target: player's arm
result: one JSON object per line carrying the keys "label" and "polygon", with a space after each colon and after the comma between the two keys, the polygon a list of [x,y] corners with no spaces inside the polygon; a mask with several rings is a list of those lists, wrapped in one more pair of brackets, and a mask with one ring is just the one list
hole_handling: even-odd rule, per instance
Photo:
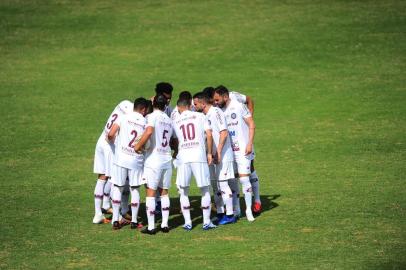
{"label": "player's arm", "polygon": [[119,125],[118,125],[115,123],[114,123],[107,136],[107,140],[112,143],[114,142],[116,135],[119,130]]}
{"label": "player's arm", "polygon": [[220,133],[219,143],[217,149],[217,154],[216,152],[218,163],[220,163],[221,159],[222,155],[221,157],[222,150],[226,141],[228,135],[228,131],[226,128],[225,130],[221,130]]}
{"label": "player's arm", "polygon": [[141,151],[142,148],[146,143],[152,135],[154,131],[154,128],[152,126],[148,126],[145,130],[141,138],[138,143],[134,146],[134,150],[138,153],[143,151]]}
{"label": "player's arm", "polygon": [[250,96],[246,96],[246,104],[252,116],[253,116],[254,112],[254,104],[253,100]]}
{"label": "player's arm", "polygon": [[255,132],[255,124],[253,119],[252,116],[248,116],[250,117],[244,118],[244,120],[249,128],[249,139],[248,143],[246,147],[245,155],[248,155],[252,153],[253,144]]}
{"label": "player's arm", "polygon": [[206,129],[206,133],[207,147],[208,151],[207,152],[207,156],[208,164],[211,165],[213,160],[212,153],[213,142],[212,131],[211,129]]}

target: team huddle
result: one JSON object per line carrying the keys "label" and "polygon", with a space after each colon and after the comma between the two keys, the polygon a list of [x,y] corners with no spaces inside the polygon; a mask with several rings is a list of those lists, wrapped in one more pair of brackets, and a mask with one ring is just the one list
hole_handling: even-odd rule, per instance
{"label": "team huddle", "polygon": [[[190,209],[189,192],[192,175],[201,193],[201,205],[203,220],[203,230],[215,229],[218,225],[234,224],[241,216],[239,195],[241,186],[245,203],[245,214],[248,221],[252,222],[261,211],[261,204],[259,192],[259,180],[253,167],[255,124],[252,116],[254,107],[251,97],[229,90],[225,86],[208,87],[192,96],[188,91],[181,92],[174,109],[169,106],[173,89],[170,83],[161,82],[156,85],[154,97],[150,100],[140,97],[133,102],[121,101],[112,112],[96,145],[94,165],[94,171],[98,176],[94,193],[95,201],[95,215],[92,223],[111,223],[114,230],[129,224],[132,229],[144,227],[138,220],[138,214],[140,203],[140,188],[145,185],[146,191],[145,207],[148,226],[140,232],[154,235],[158,230],[155,226],[156,215],[161,215],[160,231],[167,233],[171,230],[168,223],[170,208],[169,190],[171,186],[172,167],[176,168],[176,182],[184,223],[183,228],[187,231],[192,230],[192,219]],[[215,218],[211,219],[211,201],[210,186],[212,190],[217,214]],[[112,214],[111,220],[104,217],[107,213]]]}

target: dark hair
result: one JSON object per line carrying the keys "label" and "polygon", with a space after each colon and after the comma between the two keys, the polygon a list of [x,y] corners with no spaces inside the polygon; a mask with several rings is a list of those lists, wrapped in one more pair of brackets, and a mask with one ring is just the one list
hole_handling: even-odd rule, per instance
{"label": "dark hair", "polygon": [[227,95],[227,96],[229,95],[229,91],[228,90],[225,86],[221,85],[219,86],[217,86],[214,90],[214,92],[222,96]]}
{"label": "dark hair", "polygon": [[147,114],[149,114],[153,112],[153,108],[152,101],[151,100],[147,100],[147,105],[148,103],[147,110]]}
{"label": "dark hair", "polygon": [[165,96],[162,94],[158,94],[154,97],[153,102],[153,107],[158,109],[162,111],[164,111],[167,104],[167,100]]}
{"label": "dark hair", "polygon": [[148,107],[148,100],[144,99],[146,98],[141,97],[136,99],[135,98],[134,105],[134,111],[140,110]]}
{"label": "dark hair", "polygon": [[209,86],[209,87],[204,88],[202,92],[206,94],[209,98],[213,98],[215,89],[213,87]]}
{"label": "dark hair", "polygon": [[181,98],[179,98],[177,102],[177,106],[190,106],[191,104],[191,99],[183,97]]}
{"label": "dark hair", "polygon": [[206,93],[202,92],[199,92],[197,93],[193,96],[193,99],[196,99],[194,98],[204,101],[204,103],[210,104],[210,98]]}
{"label": "dark hair", "polygon": [[192,98],[192,96],[190,92],[188,91],[182,91],[179,95],[179,99],[187,99],[191,100]]}
{"label": "dark hair", "polygon": [[160,82],[156,84],[155,91],[157,95],[160,94],[164,93],[168,94],[172,94],[173,88],[171,84],[166,82]]}

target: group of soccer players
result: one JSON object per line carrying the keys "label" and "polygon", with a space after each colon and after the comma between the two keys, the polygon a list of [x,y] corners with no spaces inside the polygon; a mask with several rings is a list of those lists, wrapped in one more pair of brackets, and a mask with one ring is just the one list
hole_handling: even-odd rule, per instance
{"label": "group of soccer players", "polygon": [[[168,223],[170,207],[169,190],[171,186],[172,166],[176,168],[176,183],[184,222],[183,228],[187,231],[192,230],[192,220],[190,210],[189,191],[192,174],[201,193],[201,206],[203,218],[203,230],[213,229],[220,225],[235,223],[241,215],[239,199],[240,183],[244,197],[246,218],[250,222],[255,220],[254,216],[261,212],[258,177],[253,167],[255,124],[252,116],[254,108],[252,98],[229,90],[225,86],[208,87],[193,96],[187,91],[181,92],[174,110],[170,106],[173,88],[169,83],[161,82],[156,85],[154,97],[150,100],[140,97],[133,102],[127,101],[120,102],[111,114],[97,143],[95,152],[94,171],[98,176],[94,193],[95,201],[95,215],[92,223],[112,223],[113,229],[118,229],[130,223],[132,229],[141,228],[142,224],[138,220],[138,212],[140,204],[140,186],[146,186],[146,198],[145,202],[148,225],[142,232],[149,234],[156,234],[155,215],[161,214],[160,231],[167,233],[170,229]],[[210,185],[212,189],[217,213],[215,222],[211,220],[211,202]],[[111,221],[105,218],[106,213],[112,213]],[[131,194],[130,211],[128,203]]]}

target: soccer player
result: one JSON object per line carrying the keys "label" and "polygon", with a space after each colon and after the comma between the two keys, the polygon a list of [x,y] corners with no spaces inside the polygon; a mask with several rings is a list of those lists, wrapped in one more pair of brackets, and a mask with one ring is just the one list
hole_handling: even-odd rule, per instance
{"label": "soccer player", "polygon": [[[218,224],[223,225],[237,222],[233,212],[233,207],[232,192],[227,181],[235,177],[234,172],[233,163],[234,159],[225,118],[224,114],[220,108],[215,107],[210,104],[210,98],[205,93],[201,92],[194,95],[194,101],[197,111],[204,113],[211,126],[213,139],[213,147],[212,151],[214,160],[213,164],[209,166],[210,172],[210,177],[214,194],[217,212]],[[224,204],[226,207],[226,215],[224,215]]]}
{"label": "soccer player", "polygon": [[167,101],[164,95],[157,94],[154,98],[153,104],[154,112],[146,116],[147,122],[145,132],[134,148],[136,152],[140,152],[149,139],[150,141],[150,147],[146,151],[144,167],[144,177],[147,181],[146,210],[148,221],[148,227],[141,233],[151,234],[155,234],[155,213],[156,203],[155,198],[157,189],[160,188],[161,208],[162,217],[161,230],[165,233],[169,233],[168,221],[169,217],[170,201],[168,191],[171,185],[171,179],[172,171],[171,162],[172,158],[171,155],[170,140],[173,132],[172,121],[164,112]]}
{"label": "soccer player", "polygon": [[[250,180],[252,187],[255,202],[254,203],[252,209],[254,213],[255,214],[260,214],[260,213],[262,209],[259,190],[259,178],[254,167],[254,160],[252,160],[251,167],[251,171]],[[253,117],[254,111],[254,104],[253,99],[249,96],[240,93],[235,91],[229,91],[229,97],[231,100],[235,100],[243,104],[247,105],[247,107]],[[202,91],[208,94],[213,100],[214,92],[214,88],[212,87],[207,87]]]}
{"label": "soccer player", "polygon": [[128,177],[131,193],[131,205],[132,213],[131,228],[138,228],[139,226],[137,219],[140,200],[139,187],[142,183],[142,179],[144,156],[138,153],[134,150],[135,141],[143,134],[145,127],[146,121],[144,117],[146,115],[148,108],[148,101],[144,98],[137,98],[134,102],[134,111],[122,117],[118,122],[114,123],[108,134],[108,138],[110,142],[114,141],[117,135],[116,146],[116,150],[114,155],[113,170],[113,174],[111,179],[112,185],[112,196],[113,214],[112,221],[114,230],[120,229],[122,224],[119,221],[119,213],[123,190]]}
{"label": "soccer player", "polygon": [[203,230],[209,230],[217,227],[210,221],[211,203],[211,198],[209,190],[210,181],[208,164],[212,164],[212,155],[211,150],[206,154],[206,135],[207,139],[207,149],[212,149],[213,140],[209,123],[203,114],[190,111],[191,101],[185,98],[180,98],[177,102],[178,109],[180,114],[178,118],[173,122],[174,130],[178,139],[178,152],[177,156],[180,162],[177,171],[176,183],[179,191],[181,207],[185,222],[183,228],[189,232],[192,228],[192,223],[190,213],[189,190],[192,173],[195,178],[197,185],[200,189],[202,197],[201,202],[201,206],[203,214]]}
{"label": "soccer player", "polygon": [[255,131],[255,124],[251,114],[246,106],[236,101],[229,98],[229,93],[227,88],[223,86],[219,86],[215,89],[214,98],[215,103],[223,110],[225,115],[229,133],[231,138],[232,148],[234,155],[234,159],[237,169],[240,182],[243,190],[246,206],[246,216],[249,222],[255,220],[252,213],[252,188],[249,177],[251,173],[251,162],[254,158],[254,152],[253,143]]}
{"label": "soccer player", "polygon": [[110,208],[110,191],[111,183],[109,179],[111,175],[112,159],[115,143],[108,143],[107,136],[113,124],[117,121],[124,115],[132,111],[133,105],[130,101],[124,100],[118,104],[110,115],[96,145],[94,163],[94,173],[98,174],[98,180],[97,180],[94,192],[95,202],[95,215],[93,219],[93,223],[98,224],[104,222],[105,218],[103,214],[103,208],[107,210]]}

